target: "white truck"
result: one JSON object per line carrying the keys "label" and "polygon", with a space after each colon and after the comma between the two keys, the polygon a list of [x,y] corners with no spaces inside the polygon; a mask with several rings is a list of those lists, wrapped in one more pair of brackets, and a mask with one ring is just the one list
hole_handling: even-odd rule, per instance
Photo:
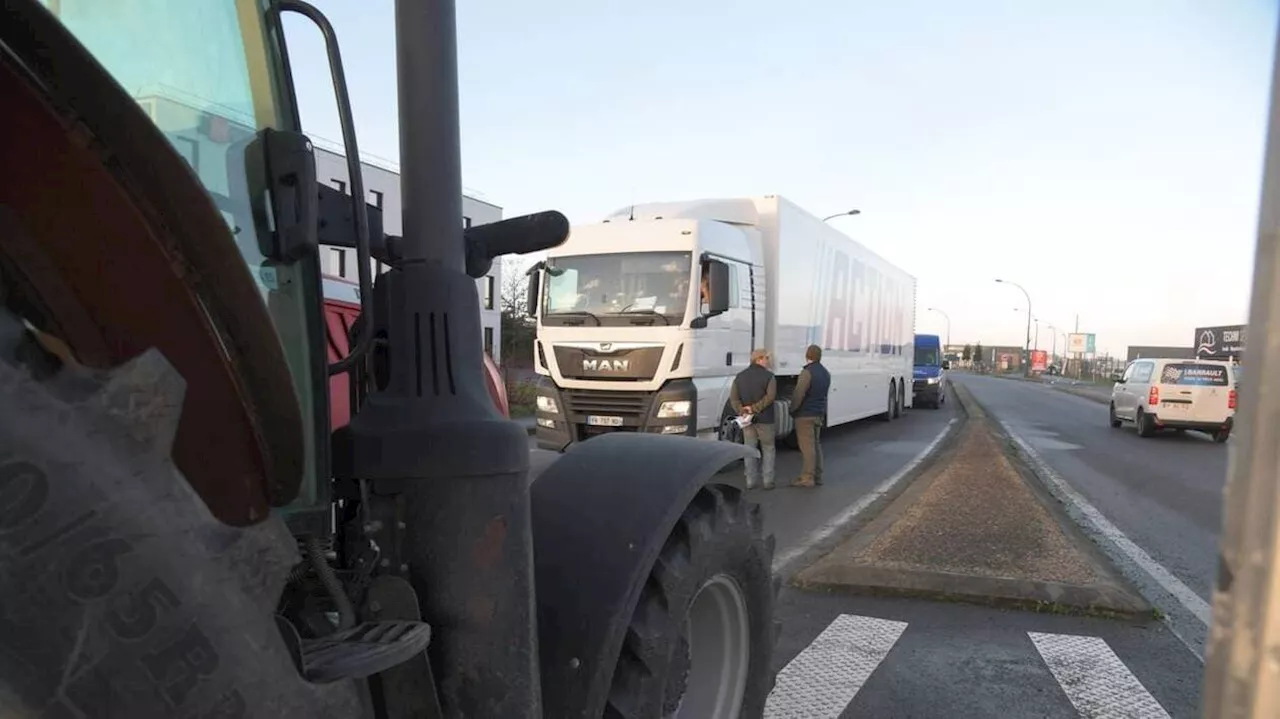
{"label": "white truck", "polygon": [[779,196],[706,200],[628,206],[597,224],[573,227],[569,238],[530,271],[529,310],[538,320],[534,362],[541,379],[536,400],[537,445],[557,451],[601,433],[625,431],[739,440],[729,400],[732,379],[748,365],[753,348],[769,350],[778,380],[778,437],[793,437],[786,401],[805,362],[806,346],[818,344],[831,377],[827,422],[828,427],[875,416],[891,421],[910,405],[915,315],[915,279],[817,217]]}

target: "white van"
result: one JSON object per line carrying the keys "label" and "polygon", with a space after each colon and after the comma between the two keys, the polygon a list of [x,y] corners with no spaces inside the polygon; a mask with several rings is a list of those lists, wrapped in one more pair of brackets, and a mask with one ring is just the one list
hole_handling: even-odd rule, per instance
{"label": "white van", "polygon": [[1212,435],[1216,442],[1225,442],[1230,435],[1237,405],[1237,394],[1233,364],[1224,361],[1151,358],[1135,360],[1129,364],[1114,386],[1109,411],[1110,426],[1119,427],[1125,422],[1135,423],[1139,437],[1149,437],[1157,431],[1165,429],[1202,431]]}

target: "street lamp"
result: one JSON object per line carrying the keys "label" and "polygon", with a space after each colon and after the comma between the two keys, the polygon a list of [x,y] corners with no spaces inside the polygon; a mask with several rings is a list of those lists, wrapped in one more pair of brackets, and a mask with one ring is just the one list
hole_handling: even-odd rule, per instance
{"label": "street lamp", "polygon": [[859,214],[862,212],[858,209],[852,209],[847,211],[834,214],[823,218],[823,221],[826,222],[830,220],[838,217],[847,216],[854,216]]}
{"label": "street lamp", "polygon": [[[948,315],[940,309],[930,307],[926,310],[936,312],[943,316],[946,321],[946,345],[950,345],[950,320]],[[944,349],[944,355],[945,353],[945,347]]]}
{"label": "street lamp", "polygon": [[1053,324],[1046,323],[1047,328],[1051,331],[1052,341],[1052,346],[1051,353],[1052,363],[1056,364],[1056,345],[1057,329]]}
{"label": "street lamp", "polygon": [[1030,350],[1031,336],[1032,306],[1031,299],[1028,292],[1020,285],[1011,281],[996,278],[995,282],[1004,284],[1008,284],[1018,288],[1024,295],[1027,301],[1027,320],[1024,361],[1023,366],[1024,372],[1024,376],[1030,376]]}

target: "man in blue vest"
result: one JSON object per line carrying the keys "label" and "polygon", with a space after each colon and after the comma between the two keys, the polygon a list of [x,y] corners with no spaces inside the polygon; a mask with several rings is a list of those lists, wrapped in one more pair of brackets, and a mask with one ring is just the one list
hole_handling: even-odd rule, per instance
{"label": "man in blue vest", "polygon": [[822,349],[816,345],[809,345],[805,354],[807,362],[800,374],[791,398],[790,411],[795,419],[795,430],[802,455],[802,471],[800,476],[790,484],[795,487],[812,487],[823,484],[823,460],[820,442],[820,433],[826,414],[831,375],[821,363]]}
{"label": "man in blue vest", "polygon": [[753,449],[758,447],[761,457],[744,458],[746,487],[749,491],[762,484],[767,491],[774,488],[774,470],[776,453],[775,440],[775,416],[776,380],[774,375],[769,369],[770,356],[766,350],[758,349],[752,352],[750,365],[736,376],[731,387],[730,402],[738,416],[750,415],[751,423],[743,429],[744,444]]}

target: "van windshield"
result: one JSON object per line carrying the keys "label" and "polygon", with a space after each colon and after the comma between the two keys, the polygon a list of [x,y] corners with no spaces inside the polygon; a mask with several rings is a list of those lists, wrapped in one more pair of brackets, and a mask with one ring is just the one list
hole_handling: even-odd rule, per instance
{"label": "van windshield", "polygon": [[937,348],[922,346],[917,346],[915,350],[914,365],[919,366],[940,366]]}
{"label": "van windshield", "polygon": [[1166,365],[1163,370],[1160,383],[1167,384],[1198,386],[1225,386],[1229,385],[1227,370],[1225,366],[1197,363],[1178,363]]}

